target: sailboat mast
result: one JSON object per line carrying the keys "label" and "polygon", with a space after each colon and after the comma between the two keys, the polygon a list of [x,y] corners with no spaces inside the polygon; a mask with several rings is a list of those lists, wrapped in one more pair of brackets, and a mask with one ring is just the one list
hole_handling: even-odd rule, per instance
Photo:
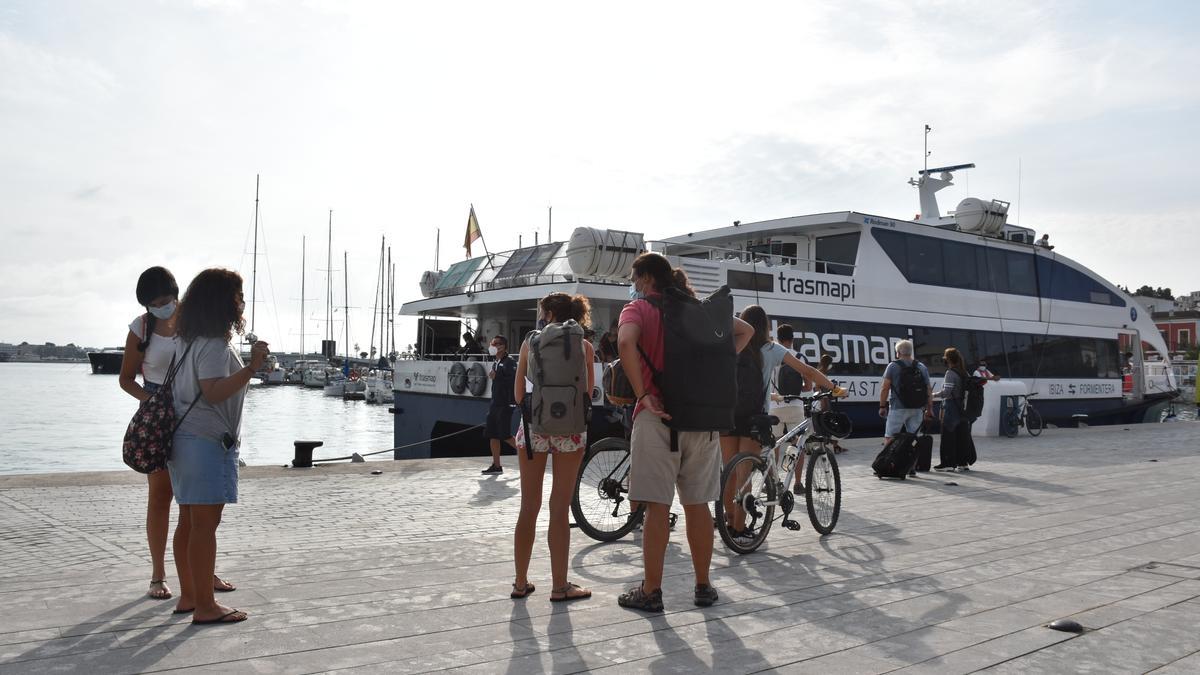
{"label": "sailboat mast", "polygon": [[388,303],[389,349],[388,357],[390,362],[394,359],[395,347],[394,324],[394,265],[391,260],[391,248],[389,245],[388,250],[388,294],[389,292]]}
{"label": "sailboat mast", "polygon": [[346,362],[345,367],[348,371],[350,359],[349,327],[348,306],[348,253],[344,250],[344,323],[346,343]]}
{"label": "sailboat mast", "polygon": [[255,211],[254,228],[253,263],[252,264],[252,287],[251,310],[251,320],[250,333],[255,333],[255,318],[257,301],[256,290],[257,259],[258,224],[259,218],[259,193],[260,175],[256,173]]}
{"label": "sailboat mast", "polygon": [[327,289],[326,298],[327,302],[326,339],[332,341],[334,338],[332,318],[332,303],[333,299],[332,282],[332,256],[331,252],[332,232],[332,211],[330,208],[329,213],[328,240],[327,251]]}
{"label": "sailboat mast", "polygon": [[301,294],[300,302],[301,306],[300,347],[300,355],[303,359],[305,352],[304,346],[305,310],[305,293],[306,237],[302,235],[302,271]]}

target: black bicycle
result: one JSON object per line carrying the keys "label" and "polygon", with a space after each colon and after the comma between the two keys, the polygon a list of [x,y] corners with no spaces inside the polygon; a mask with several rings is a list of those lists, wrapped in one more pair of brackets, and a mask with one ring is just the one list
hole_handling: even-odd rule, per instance
{"label": "black bicycle", "polygon": [[1005,435],[1010,438],[1014,438],[1018,435],[1020,426],[1024,426],[1029,434],[1034,437],[1039,436],[1044,427],[1041,415],[1033,406],[1030,400],[1038,394],[1036,392],[1025,395],[1018,395],[1019,400],[1007,412],[1007,423],[1004,429]]}
{"label": "black bicycle", "polygon": [[571,504],[572,513],[576,524],[587,536],[600,541],[614,541],[623,537],[633,530],[644,517],[645,505],[634,506],[629,499],[630,441],[632,426],[631,406],[623,406],[619,412],[625,431],[624,437],[609,437],[598,440],[588,449],[582,461]]}

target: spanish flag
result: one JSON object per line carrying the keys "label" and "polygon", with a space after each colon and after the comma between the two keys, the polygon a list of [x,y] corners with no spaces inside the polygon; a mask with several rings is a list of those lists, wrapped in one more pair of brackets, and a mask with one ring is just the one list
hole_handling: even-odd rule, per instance
{"label": "spanish flag", "polygon": [[471,204],[464,243],[467,258],[471,258],[471,243],[477,239],[482,239],[481,230],[475,212]]}

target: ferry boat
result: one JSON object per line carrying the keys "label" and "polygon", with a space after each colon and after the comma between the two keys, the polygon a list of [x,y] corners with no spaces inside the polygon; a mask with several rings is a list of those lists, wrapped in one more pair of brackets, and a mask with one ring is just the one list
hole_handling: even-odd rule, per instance
{"label": "ferry boat", "polygon": [[123,357],[123,348],[106,348],[100,351],[87,352],[92,374],[119,374]]}
{"label": "ferry boat", "polygon": [[[967,197],[949,215],[941,215],[935,193],[953,184],[953,173],[975,167],[966,164],[919,171],[912,183],[919,190],[921,216],[908,220],[847,211],[790,217],[686,233],[651,243],[633,232],[577,228],[569,240],[471,258],[422,277],[422,298],[402,305],[401,314],[419,317],[418,358],[396,363],[394,405],[395,446],[397,458],[486,453],[478,432],[465,432],[440,442],[422,443],[479,424],[485,417],[490,391],[486,361],[463,361],[448,354],[457,344],[460,320],[475,320],[482,336],[505,335],[514,349],[534,326],[537,300],[555,290],[590,297],[597,334],[613,324],[627,300],[630,263],[642,250],[657,250],[687,272],[698,296],[729,285],[737,308],[759,303],[777,325],[788,322],[795,330],[794,349],[811,364],[827,353],[834,359],[830,377],[851,393],[839,407],[850,415],[860,436],[883,430],[877,411],[881,376],[900,339],[911,339],[938,387],[945,370],[940,358],[945,347],[957,347],[971,365],[983,360],[1001,379],[1017,381],[1038,395],[1038,410],[1049,424],[1142,422],[1149,407],[1175,397],[1179,389],[1169,369],[1147,370],[1151,356],[1169,353],[1150,316],[1127,294],[1080,263],[1037,242],[1035,230],[1007,222],[1008,202]],[[605,406],[598,363],[593,406]],[[1123,387],[1123,368],[1132,373]]]}

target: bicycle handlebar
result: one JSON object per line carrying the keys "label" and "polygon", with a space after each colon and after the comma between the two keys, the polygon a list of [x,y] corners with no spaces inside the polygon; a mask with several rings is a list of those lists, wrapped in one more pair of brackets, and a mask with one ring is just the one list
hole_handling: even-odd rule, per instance
{"label": "bicycle handlebar", "polygon": [[799,395],[786,395],[782,396],[783,402],[789,402],[798,400],[806,403],[810,403],[822,399],[826,399],[833,398],[833,391],[823,391],[823,392],[809,396]]}

